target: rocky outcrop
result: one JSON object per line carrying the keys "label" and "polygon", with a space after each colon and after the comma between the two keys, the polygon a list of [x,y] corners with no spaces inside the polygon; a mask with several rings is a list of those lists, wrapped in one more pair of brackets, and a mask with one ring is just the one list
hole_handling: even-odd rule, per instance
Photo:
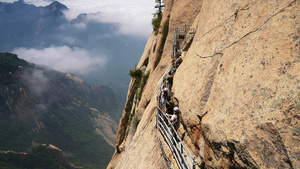
{"label": "rocky outcrop", "polygon": [[[46,155],[43,153],[46,153],[50,155],[53,160],[58,163],[58,168],[63,167],[67,169],[74,169],[79,168],[70,163],[65,159],[63,155],[63,151],[56,147],[50,144],[49,145],[43,144],[45,145],[39,145],[35,148],[37,152],[32,152],[32,150],[28,153],[23,153],[11,151],[0,151],[0,156],[4,159],[1,159],[2,164],[4,167],[5,162],[9,163],[10,165],[13,164],[16,166],[23,168],[24,167],[42,167],[37,163],[42,163],[43,158],[48,158],[40,155]],[[9,160],[9,161],[6,160],[10,159]]]}
{"label": "rocky outcrop", "polygon": [[[149,39],[137,68],[141,68],[151,73],[141,94],[141,98],[135,101],[131,91],[126,103],[132,103],[123,113],[119,126],[117,145],[119,151],[114,154],[108,168],[166,168],[164,163],[155,134],[156,94],[163,75],[167,71],[171,61],[174,34],[175,28],[181,28],[185,24],[191,24],[197,31],[191,43],[182,54],[183,62],[177,70],[174,77],[173,94],[178,100],[182,115],[181,127],[178,132],[180,136],[185,136],[183,140],[191,153],[198,157],[202,157],[209,164],[217,168],[299,168],[299,133],[300,92],[299,88],[300,76],[300,31],[299,27],[300,21],[299,11],[300,5],[299,0],[261,1],[229,1],[212,0],[186,1],[172,0],[166,2],[160,30],[167,24],[169,33],[164,42],[161,32],[156,37],[153,33]],[[133,130],[130,119],[131,114],[140,119],[139,125]],[[128,90],[134,91],[134,78]],[[173,160],[171,152],[167,152],[169,159]],[[176,167],[174,160],[172,165]]]}
{"label": "rocky outcrop", "polygon": [[78,168],[76,167],[72,164],[71,164],[65,159],[63,155],[63,151],[53,145],[49,144],[50,145],[41,145],[45,147],[46,151],[52,155],[60,164],[61,165],[66,168],[69,169],[74,169]]}

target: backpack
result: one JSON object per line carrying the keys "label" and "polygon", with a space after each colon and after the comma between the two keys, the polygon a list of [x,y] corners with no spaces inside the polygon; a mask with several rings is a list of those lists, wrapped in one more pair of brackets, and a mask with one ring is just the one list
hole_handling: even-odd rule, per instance
{"label": "backpack", "polygon": [[166,113],[169,114],[173,114],[174,102],[171,100],[167,102],[166,105]]}

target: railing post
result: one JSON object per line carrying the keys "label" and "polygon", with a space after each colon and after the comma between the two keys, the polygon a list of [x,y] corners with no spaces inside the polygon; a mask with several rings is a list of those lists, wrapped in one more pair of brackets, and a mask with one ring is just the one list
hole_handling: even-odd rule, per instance
{"label": "railing post", "polygon": [[180,144],[181,146],[181,155],[183,152],[183,148],[182,144]]}

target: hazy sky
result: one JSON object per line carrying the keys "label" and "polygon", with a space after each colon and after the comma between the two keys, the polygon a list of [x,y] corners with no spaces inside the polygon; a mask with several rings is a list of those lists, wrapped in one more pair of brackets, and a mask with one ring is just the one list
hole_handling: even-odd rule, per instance
{"label": "hazy sky", "polygon": [[[72,19],[76,18],[79,14],[84,13],[96,13],[100,12],[102,13],[97,15],[92,19],[102,22],[116,22],[123,23],[119,33],[126,34],[130,34],[140,36],[148,37],[152,31],[151,20],[154,12],[155,0],[57,0],[61,3],[67,6],[70,10],[67,12],[65,14],[68,19]],[[51,4],[51,0],[23,0],[29,4],[33,4],[37,6],[43,6]],[[2,2],[13,2],[17,0],[0,0]]]}

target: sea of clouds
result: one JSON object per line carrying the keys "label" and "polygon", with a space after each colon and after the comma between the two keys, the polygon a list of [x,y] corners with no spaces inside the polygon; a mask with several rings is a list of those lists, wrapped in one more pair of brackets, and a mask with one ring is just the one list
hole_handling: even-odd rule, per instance
{"label": "sea of clouds", "polygon": [[[70,21],[78,17],[78,15],[85,13],[87,14],[86,22],[82,22],[72,25],[65,24],[61,29],[71,29],[67,26],[72,26],[79,30],[89,29],[88,22],[111,23],[117,23],[118,27],[116,31],[114,31],[114,35],[109,34],[95,35],[92,40],[104,38],[96,36],[115,36],[115,34],[119,34],[121,36],[128,36],[140,39],[141,42],[145,43],[152,31],[151,21],[155,12],[155,0],[83,0],[57,0],[61,3],[67,6],[69,10],[64,11],[65,17]],[[50,67],[56,70],[72,73],[78,75],[85,75],[94,72],[104,73],[111,72],[114,67],[111,63],[112,55],[116,55],[114,51],[109,51],[103,52],[98,48],[93,47],[87,48],[77,45],[80,40],[73,36],[59,38],[62,44],[54,44],[41,48],[36,48],[16,47],[12,52],[16,54],[21,58],[33,63]],[[132,60],[128,68],[119,71],[126,76],[130,68],[133,67],[142,53],[134,52],[131,54],[126,54],[134,56],[131,58],[126,58],[126,62]],[[25,3],[37,6],[45,6],[50,4],[54,0],[24,0]],[[89,77],[95,82],[103,83],[100,77],[105,78],[100,74],[97,76]],[[122,45],[133,51],[132,46],[128,46],[129,42],[115,45]],[[142,51],[145,44],[140,44],[140,46],[136,46],[137,51]],[[12,3],[17,0],[0,0],[2,2]],[[124,54],[118,54],[121,56],[113,56],[114,58],[119,57],[124,57]],[[115,68],[120,68],[120,65],[116,65]],[[93,79],[100,79],[99,82]],[[111,78],[118,77],[116,76],[111,76]]]}

